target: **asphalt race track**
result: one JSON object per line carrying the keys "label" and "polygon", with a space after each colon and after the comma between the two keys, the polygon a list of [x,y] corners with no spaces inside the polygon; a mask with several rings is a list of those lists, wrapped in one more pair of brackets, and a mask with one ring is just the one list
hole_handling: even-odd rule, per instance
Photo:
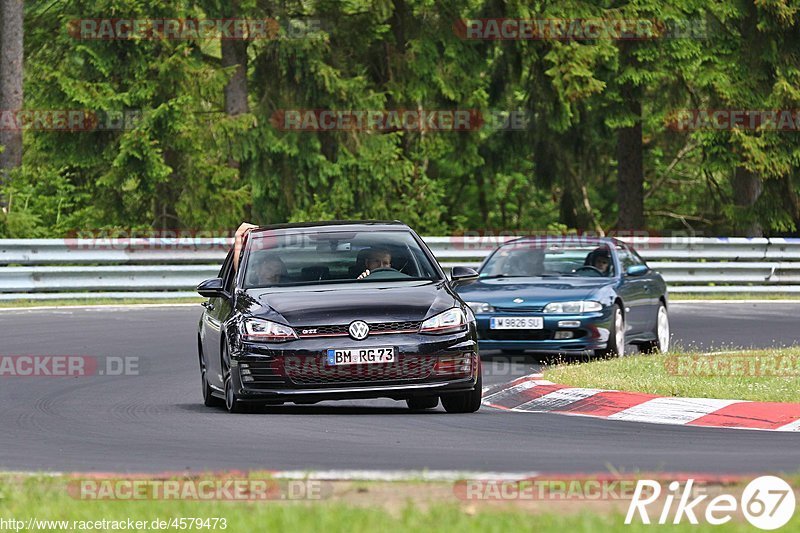
{"label": "asphalt race track", "polygon": [[[442,409],[418,414],[409,412],[403,403],[389,401],[331,402],[310,406],[272,407],[253,414],[235,415],[202,406],[195,337],[201,307],[120,309],[0,310],[0,355],[84,355],[140,358],[139,375],[76,377],[0,377],[0,470],[135,471],[249,469],[447,469],[504,472],[588,472],[608,469],[746,473],[766,471],[800,471],[800,434],[652,425],[543,414],[511,413],[485,408],[472,415],[447,415]],[[683,345],[713,349],[741,346],[765,347],[798,343],[797,302],[754,304],[675,304],[670,313],[675,340]],[[539,369],[535,363],[488,354],[484,362],[485,384],[500,383]]]}

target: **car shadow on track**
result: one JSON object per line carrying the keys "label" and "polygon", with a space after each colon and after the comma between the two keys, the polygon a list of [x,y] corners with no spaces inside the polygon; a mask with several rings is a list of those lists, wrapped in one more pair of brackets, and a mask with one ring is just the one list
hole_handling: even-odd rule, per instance
{"label": "car shadow on track", "polygon": [[[416,411],[412,411],[399,401],[397,407],[380,406],[354,405],[347,403],[336,405],[329,403],[314,405],[273,405],[265,406],[257,405],[249,407],[249,411],[241,414],[247,415],[315,415],[411,415],[420,416],[443,415],[448,414],[440,407],[435,409]],[[201,404],[177,404],[177,409],[199,413],[214,414],[212,413],[228,414],[224,407],[207,407]]]}

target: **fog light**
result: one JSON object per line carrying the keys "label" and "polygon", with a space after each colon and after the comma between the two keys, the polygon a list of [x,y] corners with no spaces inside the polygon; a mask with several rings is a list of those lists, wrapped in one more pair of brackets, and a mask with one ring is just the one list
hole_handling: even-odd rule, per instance
{"label": "fog light", "polygon": [[241,368],[240,372],[243,376],[247,375],[247,376],[251,375],[251,370],[245,368]]}
{"label": "fog light", "polygon": [[242,377],[242,381],[247,383],[254,382],[254,380],[253,376],[247,375],[243,376]]}
{"label": "fog light", "polygon": [[576,328],[580,326],[580,321],[574,320],[563,320],[558,322],[558,327],[567,328]]}
{"label": "fog light", "polygon": [[571,331],[557,331],[555,334],[554,339],[559,340],[570,339],[574,337],[574,333]]}
{"label": "fog light", "polygon": [[438,358],[434,368],[433,374],[441,376],[448,375],[468,375],[472,373],[473,354],[469,353],[453,356],[442,356]]}

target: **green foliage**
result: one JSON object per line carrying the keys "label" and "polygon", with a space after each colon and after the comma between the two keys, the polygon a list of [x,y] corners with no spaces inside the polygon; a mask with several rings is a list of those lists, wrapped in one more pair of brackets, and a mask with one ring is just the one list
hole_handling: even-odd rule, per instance
{"label": "green foliage", "polygon": [[[80,132],[26,131],[24,163],[2,191],[10,209],[0,217],[0,236],[57,236],[88,228],[231,229],[244,219],[265,223],[319,219],[371,218],[402,219],[426,234],[472,230],[611,229],[617,220],[616,133],[637,119],[623,106],[622,90],[635,90],[642,104],[646,223],[651,230],[685,230],[705,234],[733,234],[744,219],[758,223],[768,234],[796,233],[800,219],[800,143],[796,131],[674,131],[668,123],[679,109],[800,109],[800,26],[797,7],[783,0],[755,2],[687,0],[620,2],[495,2],[484,0],[315,0],[301,3],[205,0],[53,0],[26,3],[26,109],[84,109],[102,112],[134,111],[135,120],[122,129]],[[79,40],[68,33],[69,24],[78,18],[273,18],[285,26],[290,20],[321,21],[320,28],[306,37],[251,40],[247,46],[250,112],[230,117],[225,112],[223,90],[234,70],[222,68],[220,40]],[[284,131],[272,120],[284,109],[376,110],[417,109],[525,112],[529,122],[525,130],[482,129],[468,132],[404,131]],[[597,18],[703,24],[708,38],[668,37],[641,41],[591,40],[482,41],[461,39],[453,29],[457,19],[501,17],[528,19]],[[746,169],[763,182],[762,194],[750,205],[735,205],[731,181],[737,167]]]}

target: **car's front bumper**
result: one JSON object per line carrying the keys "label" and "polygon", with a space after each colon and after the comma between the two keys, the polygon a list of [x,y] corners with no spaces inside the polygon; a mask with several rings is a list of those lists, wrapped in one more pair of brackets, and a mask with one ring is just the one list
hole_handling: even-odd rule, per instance
{"label": "car's front bumper", "polygon": [[[391,334],[374,336],[365,341],[354,341],[346,337],[305,338],[281,343],[235,343],[231,351],[231,378],[234,390],[241,400],[308,403],[326,400],[389,398],[398,400],[473,390],[476,384],[478,367],[480,363],[474,332],[469,331],[451,335]],[[395,346],[397,355],[395,363],[379,363],[364,365],[331,366],[327,364],[327,349],[337,348],[376,347]],[[468,372],[444,372],[436,363],[467,357],[471,362]]]}
{"label": "car's front bumper", "polygon": [[[484,313],[476,315],[480,350],[526,350],[565,353],[604,349],[607,345],[612,322],[610,307],[597,312],[570,315],[562,314],[526,313]],[[495,317],[508,317],[511,316],[517,317],[528,316],[543,317],[543,328],[532,330],[504,330],[490,329],[490,318]],[[558,332],[571,332],[573,337],[561,339],[557,338]],[[565,327],[565,323],[577,323],[577,325],[571,324]]]}

